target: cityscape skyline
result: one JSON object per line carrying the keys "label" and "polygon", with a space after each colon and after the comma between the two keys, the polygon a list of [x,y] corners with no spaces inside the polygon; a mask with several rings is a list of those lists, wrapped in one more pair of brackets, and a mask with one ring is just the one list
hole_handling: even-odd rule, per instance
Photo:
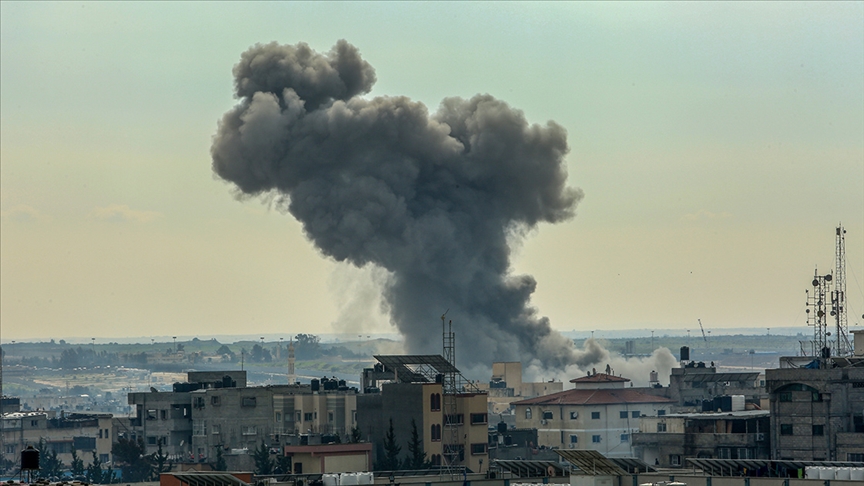
{"label": "cityscape skyline", "polygon": [[[255,43],[307,43],[321,53],[345,38],[375,67],[378,81],[369,96],[408,96],[434,112],[443,98],[489,93],[523,112],[529,123],[557,122],[567,131],[567,186],[585,192],[574,218],[511,238],[512,275],[532,274],[538,285],[530,301],[557,331],[697,329],[697,318],[709,329],[800,327],[806,336],[805,297],[815,267],[821,274],[834,269],[834,227],[846,226],[848,329],[861,327],[864,298],[864,3],[446,4],[273,4],[19,3],[0,3],[0,105],[0,174],[0,340],[189,335],[226,335],[255,328],[261,335],[394,333],[379,298],[386,272],[336,263],[315,249],[293,217],[255,199],[238,203],[212,173],[210,149],[218,118],[232,106],[231,69]],[[428,326],[441,326],[438,314],[428,316]],[[452,315],[456,328],[471,321]]]}

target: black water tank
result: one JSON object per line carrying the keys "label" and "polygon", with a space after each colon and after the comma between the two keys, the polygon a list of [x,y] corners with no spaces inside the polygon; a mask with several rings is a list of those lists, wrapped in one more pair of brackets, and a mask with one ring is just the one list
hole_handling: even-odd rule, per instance
{"label": "black water tank", "polygon": [[690,350],[688,346],[682,346],[680,349],[680,360],[683,361],[689,361],[690,359],[690,353],[689,355]]}
{"label": "black water tank", "polygon": [[502,421],[497,424],[497,429],[498,433],[502,434],[506,433],[507,429],[507,424],[503,421]]}
{"label": "black water tank", "polygon": [[318,379],[312,379],[310,383],[311,383],[311,391],[315,392],[319,391],[320,387],[320,383]]}
{"label": "black water tank", "polygon": [[21,451],[21,470],[40,470],[40,452],[31,445]]}

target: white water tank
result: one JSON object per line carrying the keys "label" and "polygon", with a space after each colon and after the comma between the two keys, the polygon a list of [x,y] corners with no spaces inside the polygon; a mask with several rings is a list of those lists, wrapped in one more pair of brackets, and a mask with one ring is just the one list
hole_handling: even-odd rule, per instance
{"label": "white water tank", "polygon": [[374,484],[374,474],[371,472],[362,472],[358,473],[357,472],[358,482],[359,485],[370,485]]}
{"label": "white water tank", "polygon": [[324,486],[340,486],[339,476],[338,474],[322,474],[322,481]]}
{"label": "white water tank", "polygon": [[835,469],[837,468],[831,467],[819,467],[819,479],[835,479]]}
{"label": "white water tank", "polygon": [[864,467],[853,467],[855,468],[850,468],[850,479],[853,480],[859,480],[864,481]]}
{"label": "white water tank", "polygon": [[835,480],[851,480],[851,467],[837,467],[835,473]]}
{"label": "white water tank", "polygon": [[355,473],[342,473],[340,477],[340,486],[354,486],[358,485],[358,475]]}
{"label": "white water tank", "polygon": [[731,411],[745,411],[745,395],[731,395]]}
{"label": "white water tank", "polygon": [[808,466],[806,467],[805,468],[805,479],[819,479],[819,471],[820,467],[816,466]]}

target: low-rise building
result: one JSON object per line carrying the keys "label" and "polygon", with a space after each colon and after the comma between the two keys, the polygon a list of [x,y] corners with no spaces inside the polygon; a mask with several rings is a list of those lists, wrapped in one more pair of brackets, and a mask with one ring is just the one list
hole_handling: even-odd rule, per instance
{"label": "low-rise building", "polygon": [[741,410],[739,411],[669,414],[664,416],[644,417],[640,420],[640,431],[633,434],[634,455],[647,463],[663,467],[686,467],[684,459],[689,457],[727,459],[770,459],[770,425],[769,412],[761,410]]}
{"label": "low-rise building", "polygon": [[3,414],[3,458],[14,463],[18,462],[22,450],[29,446],[39,447],[40,442],[44,442],[46,449],[57,453],[58,459],[67,464],[71,464],[73,448],[80,458],[86,462],[94,451],[102,462],[109,463],[113,459],[111,454],[113,439],[112,415],[99,413],[57,413],[53,411],[34,411],[32,412],[15,412]]}
{"label": "low-rise building", "polygon": [[629,379],[602,373],[595,373],[571,381],[576,388],[548,395],[514,402],[517,428],[533,428],[538,430],[538,445],[552,448],[591,449],[598,451],[609,457],[630,457],[634,454],[630,435],[638,431],[641,417],[665,415],[675,401],[665,397],[647,394],[639,389],[624,388]]}

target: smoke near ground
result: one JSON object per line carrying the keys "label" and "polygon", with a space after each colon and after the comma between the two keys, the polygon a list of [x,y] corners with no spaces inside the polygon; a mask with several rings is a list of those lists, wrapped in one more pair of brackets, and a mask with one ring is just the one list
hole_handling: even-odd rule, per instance
{"label": "smoke near ground", "polygon": [[431,116],[425,105],[400,96],[365,98],[377,78],[374,70],[351,44],[341,40],[327,53],[317,53],[305,45],[257,44],[244,53],[233,71],[238,104],[221,119],[211,148],[214,173],[236,187],[238,197],[275,197],[278,206],[300,220],[307,236],[324,255],[361,267],[372,264],[389,272],[382,292],[392,321],[404,337],[408,353],[441,353],[441,315],[447,308],[457,333],[458,365],[469,367],[501,360],[537,361],[547,368],[565,369],[569,365],[587,366],[594,358],[573,349],[573,342],[554,331],[529,303],[537,284],[531,276],[511,274],[509,239],[516,239],[541,223],[557,223],[571,219],[582,192],[567,186],[564,156],[569,151],[565,130],[552,120],[542,125],[528,123],[522,112],[489,95],[477,95],[470,99],[446,98]]}
{"label": "smoke near ground", "polygon": [[677,369],[678,363],[675,357],[668,348],[662,347],[655,349],[650,356],[626,357],[616,353],[611,353],[592,337],[583,342],[583,349],[574,351],[574,362],[562,368],[556,369],[550,369],[537,359],[528,364],[523,375],[525,381],[560,381],[566,384],[570,380],[593,372],[607,373],[606,366],[609,366],[611,374],[624,377],[630,379],[633,386],[648,386],[651,371],[657,371],[659,379],[664,386],[668,385],[672,367]]}

